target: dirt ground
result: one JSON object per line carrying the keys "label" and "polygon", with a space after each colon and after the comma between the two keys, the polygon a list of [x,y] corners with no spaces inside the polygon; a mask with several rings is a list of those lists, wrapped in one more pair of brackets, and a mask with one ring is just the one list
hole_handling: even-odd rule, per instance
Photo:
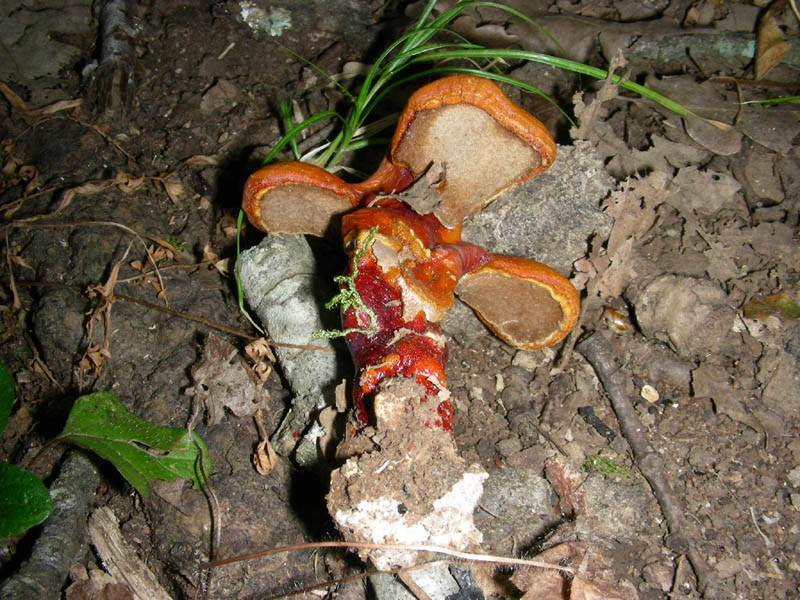
{"label": "dirt ground", "polygon": [[[795,103],[741,103],[798,94],[798,24],[787,7],[765,17],[768,2],[588,0],[507,2],[534,18],[558,40],[570,58],[605,68],[621,49],[628,63],[620,70],[708,118],[734,125],[726,130],[678,115],[631,95],[549,67],[508,63],[501,68],[550,94],[581,126],[572,128],[557,109],[537,96],[507,92],[549,126],[566,158],[581,150],[590,166],[572,169],[600,220],[573,245],[536,240],[536,255],[572,278],[584,301],[577,334],[553,349],[519,352],[495,338],[460,304],[442,324],[451,344],[447,373],[453,398],[456,443],[467,462],[478,462],[491,476],[475,520],[485,539],[478,551],[530,557],[561,542],[590,542],[610,567],[587,566],[610,598],[699,598],[697,573],[686,556],[699,556],[707,567],[706,598],[797,598],[800,582],[800,327],[768,294],[800,300],[800,111]],[[232,272],[242,183],[281,135],[280,102],[289,96],[301,116],[343,105],[343,98],[306,60],[328,74],[340,74],[348,64],[367,63],[412,23],[424,3],[362,0],[250,2],[168,1],[135,3],[126,40],[131,52],[111,56],[103,44],[101,2],[8,1],[1,8],[2,66],[0,207],[4,237],[1,359],[14,376],[17,402],[0,444],[0,459],[25,465],[61,428],[76,396],[109,390],[136,415],[160,426],[187,427],[196,377],[214,333],[241,350],[258,333],[239,312]],[[251,463],[260,434],[252,418],[227,412],[194,425],[211,453],[222,557],[337,536],[324,505],[326,474],[301,469],[287,456],[265,477]],[[186,482],[155,483],[142,499],[112,467],[97,460],[102,479],[91,506],[109,508],[134,559],[150,568],[168,598],[201,598],[199,565],[209,559],[212,525],[208,499]],[[208,585],[212,598],[258,598],[358,572],[364,568],[354,556],[337,551],[301,551],[217,568]],[[663,474],[679,503],[685,535],[676,536],[639,468],[597,373],[573,344],[589,335],[601,335],[648,441],[663,462]],[[480,44],[550,52],[550,40],[489,8],[458,21],[457,32]],[[130,588],[102,572],[105,563],[94,544],[85,544],[57,598],[131,597]],[[752,41],[758,24],[772,17],[791,48],[759,85],[753,85]],[[261,389],[266,432],[275,432],[292,397],[277,363]],[[0,577],[10,577],[29,556],[41,527],[0,544]],[[338,246],[315,242],[322,290],[345,263]],[[29,468],[51,483],[70,448],[53,446]],[[107,330],[91,313],[107,296],[86,291],[117,276]],[[349,159],[367,172],[379,161],[380,149]],[[597,455],[619,467],[615,473],[585,472]],[[371,593],[353,582],[334,592],[350,600]],[[148,267],[144,243],[157,251],[161,281]],[[324,139],[334,127],[323,121],[304,147]],[[242,243],[252,247],[263,235],[246,227]],[[496,200],[496,220],[516,207]],[[405,103],[400,93],[388,101],[387,113]],[[569,229],[574,221],[555,215],[560,228]],[[483,245],[506,243],[493,233]],[[498,593],[484,580],[483,593]]]}

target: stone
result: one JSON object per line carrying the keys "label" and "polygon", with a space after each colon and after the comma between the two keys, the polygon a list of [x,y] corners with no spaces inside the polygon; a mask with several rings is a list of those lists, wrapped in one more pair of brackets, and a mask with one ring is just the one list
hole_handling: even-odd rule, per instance
{"label": "stone", "polygon": [[556,160],[550,168],[537,176],[509,190],[481,211],[465,220],[461,234],[465,241],[481,246],[494,253],[526,257],[544,263],[565,275],[571,271],[573,262],[586,254],[587,239],[594,236],[604,239],[610,231],[611,219],[598,208],[601,200],[607,196],[614,184],[591,143],[577,140],[574,146],[559,146]]}

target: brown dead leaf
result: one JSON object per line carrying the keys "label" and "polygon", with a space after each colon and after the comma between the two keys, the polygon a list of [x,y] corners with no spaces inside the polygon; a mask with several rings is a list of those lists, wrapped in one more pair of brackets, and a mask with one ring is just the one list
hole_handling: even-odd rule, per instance
{"label": "brown dead leaf", "polygon": [[76,195],[91,195],[105,190],[112,186],[116,186],[122,191],[126,193],[131,193],[140,187],[145,183],[145,177],[135,178],[128,174],[120,172],[112,178],[100,180],[89,181],[67,190],[63,194],[54,214],[57,214],[69,206]]}
{"label": "brown dead leaf", "polygon": [[184,165],[205,166],[215,166],[219,164],[219,155],[193,155],[185,160]]}
{"label": "brown dead leaf", "polygon": [[257,376],[239,355],[238,348],[212,333],[205,337],[202,361],[192,369],[191,374],[195,384],[191,392],[205,405],[207,412],[206,420],[211,425],[218,423],[222,420],[226,408],[238,417],[252,416],[257,410],[265,405],[268,396]]}
{"label": "brown dead leaf", "polygon": [[403,191],[402,198],[403,202],[418,214],[423,215],[431,213],[435,211],[441,202],[442,198],[439,192],[440,187],[446,183],[446,164],[439,164],[431,162],[422,175]]}
{"label": "brown dead leaf", "polygon": [[218,227],[225,237],[231,238],[236,236],[238,230],[236,220],[233,216],[229,215],[225,215],[219,222]]}
{"label": "brown dead leaf", "polygon": [[78,363],[78,366],[85,371],[90,371],[92,376],[99,374],[103,367],[106,359],[111,358],[111,352],[106,348],[104,348],[97,344],[93,344],[85,351],[83,356]]}
{"label": "brown dead leaf", "polygon": [[600,548],[584,542],[566,542],[548,549],[536,556],[539,561],[573,567],[577,571],[571,581],[567,580],[562,572],[550,569],[536,569],[524,568],[515,573],[511,580],[519,589],[526,591],[521,600],[635,600],[638,596],[633,586],[625,581],[619,581],[610,567]]}
{"label": "brown dead leaf", "polygon": [[643,178],[630,178],[620,184],[620,188],[613,192],[602,208],[614,219],[614,224],[605,246],[594,244],[588,258],[589,264],[576,265],[581,272],[588,274],[594,271],[595,275],[585,283],[589,297],[603,300],[619,296],[627,281],[629,262],[635,242],[642,238],[654,224],[656,219],[656,208],[666,199],[667,176],[660,172],[654,172]]}
{"label": "brown dead leaf", "polygon": [[254,415],[254,419],[258,429],[261,440],[257,445],[256,449],[252,458],[254,466],[257,472],[262,475],[267,475],[276,465],[278,461],[278,456],[274,451],[269,441],[263,422],[262,411],[258,410]]}
{"label": "brown dead leaf", "polygon": [[21,267],[26,268],[32,271],[36,270],[30,265],[21,257],[15,254],[10,255],[10,260]]}
{"label": "brown dead leaf", "polygon": [[244,351],[253,363],[252,368],[255,375],[260,382],[265,382],[269,376],[272,370],[272,365],[275,363],[276,359],[265,338],[260,338],[244,346]]}
{"label": "brown dead leaf", "polygon": [[138,177],[134,177],[126,173],[119,173],[115,178],[114,184],[124,193],[130,194],[138,190],[146,183],[146,179],[144,176]]}
{"label": "brown dead leaf", "polygon": [[268,475],[274,468],[278,461],[278,456],[274,451],[268,439],[264,439],[258,443],[253,455],[253,463],[256,470],[260,475]]}
{"label": "brown dead leaf", "polygon": [[211,250],[211,243],[207,242],[204,246],[202,252],[202,262],[210,264],[215,269],[223,276],[228,276],[230,265],[230,258],[221,259],[216,253]]}
{"label": "brown dead leaf", "polygon": [[187,195],[187,189],[174,175],[170,174],[170,175],[163,176],[157,179],[161,184],[163,186],[164,190],[174,205],[178,206]]}
{"label": "brown dead leaf", "polygon": [[570,132],[572,139],[590,140],[592,136],[592,130],[597,119],[601,108],[604,103],[618,96],[618,86],[611,81],[613,75],[616,70],[624,67],[627,63],[620,49],[612,59],[607,70],[608,76],[592,101],[587,106],[583,100],[583,92],[576,92],[573,99],[576,120],[580,125],[576,128],[572,128]]}
{"label": "brown dead leaf", "polygon": [[755,80],[762,80],[786,56],[790,48],[790,44],[784,39],[784,34],[780,27],[779,16],[786,6],[786,0],[776,0],[767,10],[760,19],[757,31],[756,42],[756,48],[754,60],[754,72]]}
{"label": "brown dead leaf", "polygon": [[714,404],[715,411],[743,424],[758,432],[763,432],[770,429],[769,422],[765,425],[748,407],[752,394],[746,390],[735,388],[732,383],[730,376],[721,367],[705,362],[691,372],[692,386],[695,398],[710,398]]}
{"label": "brown dead leaf", "polygon": [[12,107],[19,112],[25,117],[30,118],[37,118],[54,114],[58,112],[75,108],[82,104],[82,99],[62,100],[37,109],[30,109],[24,101],[12,90],[4,83],[0,82],[0,91]]}

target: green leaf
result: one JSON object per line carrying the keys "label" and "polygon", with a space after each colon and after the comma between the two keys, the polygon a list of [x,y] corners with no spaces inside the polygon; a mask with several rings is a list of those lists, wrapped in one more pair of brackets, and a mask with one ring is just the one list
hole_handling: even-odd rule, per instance
{"label": "green leaf", "polygon": [[146,495],[148,482],[155,478],[171,481],[179,477],[191,479],[195,488],[199,487],[211,471],[211,464],[205,445],[199,437],[182,429],[155,426],[133,415],[109,392],[98,392],[79,397],[71,411],[64,429],[55,440],[68,442],[92,451],[113,464],[125,478],[142,496]]}
{"label": "green leaf", "polygon": [[14,465],[0,463],[0,515],[0,538],[5,538],[17,535],[42,522],[47,518],[52,509],[52,505],[48,490],[37,476]]}
{"label": "green leaf", "polygon": [[14,401],[14,384],[11,375],[5,365],[0,364],[0,433],[1,435],[7,425]]}

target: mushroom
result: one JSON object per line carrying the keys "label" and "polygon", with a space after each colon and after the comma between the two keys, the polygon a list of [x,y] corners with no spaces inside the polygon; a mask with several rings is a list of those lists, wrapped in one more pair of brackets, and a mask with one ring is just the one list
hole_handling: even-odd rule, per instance
{"label": "mushroom", "polygon": [[393,164],[408,169],[415,180],[432,164],[441,167],[445,174],[445,184],[439,192],[442,199],[433,212],[447,228],[457,227],[465,217],[481,209],[500,193],[548,168],[555,158],[555,143],[542,123],[510,101],[496,85],[486,79],[465,75],[457,75],[441,79],[421,88],[412,95],[399,119],[389,152]]}
{"label": "mushroom", "polygon": [[267,233],[308,234],[321,237],[338,233],[338,217],[355,207],[363,194],[336,176],[317,166],[300,162],[287,162],[268,165],[251,174],[246,182],[243,193],[243,209],[254,226]]}
{"label": "mushroom", "polygon": [[521,349],[534,350],[555,344],[571,331],[577,320],[579,309],[579,299],[575,288],[559,273],[540,263],[522,258],[502,256],[493,256],[491,260],[479,268],[464,275],[457,284],[455,291],[459,298],[471,308],[493,333],[510,345]]}
{"label": "mushroom", "polygon": [[[523,258],[497,256],[460,240],[460,220],[484,207],[499,193],[547,168],[555,159],[555,143],[541,122],[514,104],[489,80],[460,74],[435,81],[413,93],[401,115],[388,153],[373,175],[363,182],[350,184],[316,166],[297,162],[278,163],[261,168],[246,181],[243,207],[253,225],[269,233],[303,233],[322,237],[340,231],[352,260],[371,227],[378,228],[364,255],[355,287],[364,302],[378,315],[379,330],[391,332],[405,328],[419,316],[429,324],[438,323],[453,303],[454,294],[472,308],[489,329],[511,346],[533,350],[557,343],[574,327],[580,307],[577,292],[563,276],[542,264]],[[421,212],[417,195],[407,193],[432,165],[441,166],[441,179],[425,191],[431,210]],[[358,366],[376,375],[370,361],[387,360],[388,352],[379,357],[364,348],[363,334],[349,334],[348,339]],[[358,329],[362,324],[358,316],[344,312],[345,329]],[[368,285],[366,273],[376,280]],[[443,380],[443,367],[435,375]]]}
{"label": "mushroom", "polygon": [[[474,76],[453,76],[431,83],[413,94],[401,116],[388,153],[372,177],[351,185],[319,168],[301,163],[272,164],[255,172],[244,186],[244,209],[255,226],[270,233],[303,233],[321,236],[340,230],[349,259],[342,285],[342,325],[357,371],[353,397],[353,418],[344,444],[360,450],[338,452],[349,461],[332,475],[329,508],[340,529],[357,539],[411,542],[402,536],[413,530],[421,542],[430,538],[462,548],[481,537],[470,520],[485,474],[477,467],[465,470],[452,441],[452,413],[444,368],[447,356],[446,342],[438,324],[458,295],[499,338],[518,348],[535,349],[557,343],[574,327],[579,311],[578,293],[566,278],[548,267],[528,259],[495,255],[460,238],[461,219],[481,209],[501,192],[547,168],[555,158],[555,143],[541,123],[507,99],[495,84]],[[418,493],[427,500],[401,502],[407,511],[398,513],[393,495],[364,482],[357,473],[381,473],[388,464],[408,497]],[[431,466],[414,466],[414,456],[436,456],[448,463],[451,475],[436,481],[439,497],[422,490],[430,478],[422,472]],[[451,494],[463,499],[456,512],[434,524],[432,502]],[[379,569],[407,561],[409,557],[387,559],[369,555]],[[451,531],[447,519],[466,519],[464,529]],[[407,424],[422,421],[424,434],[408,432]],[[393,520],[395,535],[385,520]]]}

